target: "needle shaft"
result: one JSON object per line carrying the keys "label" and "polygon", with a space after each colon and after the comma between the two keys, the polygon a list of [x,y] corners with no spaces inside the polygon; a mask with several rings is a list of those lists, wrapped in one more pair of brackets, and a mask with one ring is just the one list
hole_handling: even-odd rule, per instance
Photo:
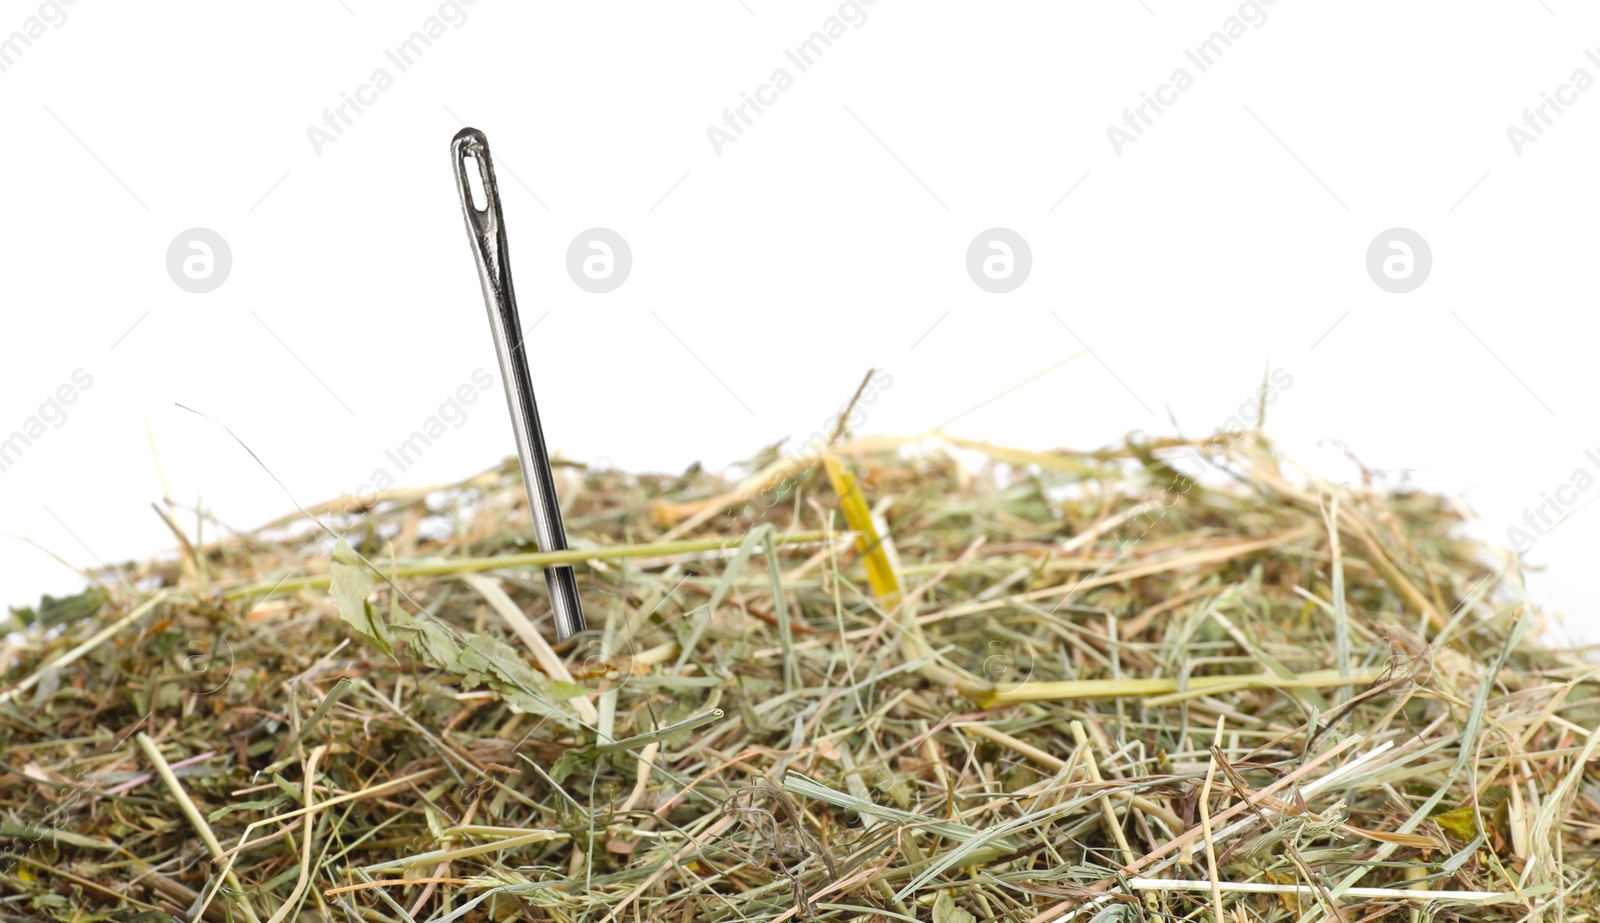
{"label": "needle shaft", "polygon": [[[453,164],[471,245],[477,264],[516,441],[538,547],[543,553],[567,549],[563,522],[533,390],[511,276],[501,204],[487,140],[481,131],[466,127],[452,141]],[[544,569],[558,636],[561,640],[585,629],[585,619],[572,566],[558,565]],[[484,200],[481,207],[475,202],[471,181],[474,169],[481,182]]]}

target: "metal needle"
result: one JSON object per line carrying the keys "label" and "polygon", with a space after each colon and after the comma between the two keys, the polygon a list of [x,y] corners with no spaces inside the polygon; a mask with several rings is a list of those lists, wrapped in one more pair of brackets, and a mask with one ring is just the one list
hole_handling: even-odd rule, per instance
{"label": "metal needle", "polygon": [[[469,237],[477,264],[507,399],[539,550],[550,552],[567,549],[566,536],[533,391],[513,289],[501,205],[486,136],[478,129],[464,128],[452,140],[453,164]],[[559,640],[564,639],[587,628],[573,569],[565,564],[544,569]],[[470,180],[474,167],[481,182],[484,206],[476,205]]]}

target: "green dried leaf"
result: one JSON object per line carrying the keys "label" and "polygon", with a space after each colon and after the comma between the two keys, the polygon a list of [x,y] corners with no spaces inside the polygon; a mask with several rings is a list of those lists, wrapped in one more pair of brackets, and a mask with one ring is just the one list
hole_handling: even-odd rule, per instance
{"label": "green dried leaf", "polygon": [[339,539],[332,553],[330,593],[336,602],[343,620],[370,643],[386,653],[393,653],[392,643],[382,624],[376,617],[368,600],[375,582],[370,568],[343,539]]}
{"label": "green dried leaf", "polygon": [[547,679],[532,669],[508,644],[493,635],[458,632],[425,613],[410,613],[397,600],[391,603],[388,624],[377,617],[368,599],[375,582],[370,569],[342,539],[334,549],[330,589],[346,622],[371,643],[392,654],[398,641],[404,643],[408,654],[425,665],[458,677],[466,687],[488,686],[518,710],[546,717],[571,730],[581,726],[575,714],[562,706],[550,690]]}
{"label": "green dried leaf", "polygon": [[1477,813],[1474,807],[1469,804],[1461,807],[1434,815],[1431,819],[1437,823],[1444,829],[1462,840],[1469,840],[1477,835]]}
{"label": "green dried leaf", "polygon": [[956,905],[949,891],[941,891],[935,899],[932,912],[933,923],[976,923],[976,916]]}
{"label": "green dried leaf", "polygon": [[574,772],[594,763],[598,755],[593,748],[571,748],[560,755],[550,769],[549,773],[551,780],[557,784],[561,783]]}
{"label": "green dried leaf", "polygon": [[591,693],[592,690],[577,683],[560,680],[548,680],[546,685],[548,694],[554,699],[562,702]]}
{"label": "green dried leaf", "polygon": [[91,617],[103,607],[109,598],[102,588],[91,586],[80,594],[58,598],[43,594],[38,607],[11,607],[10,626],[0,624],[0,635],[6,630],[19,629],[35,624],[49,626]]}

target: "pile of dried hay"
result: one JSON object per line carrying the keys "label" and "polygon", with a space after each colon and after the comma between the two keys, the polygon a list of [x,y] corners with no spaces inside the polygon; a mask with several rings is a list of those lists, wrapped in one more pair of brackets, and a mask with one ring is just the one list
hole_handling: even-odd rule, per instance
{"label": "pile of dried hay", "polygon": [[451,487],[391,494],[373,510],[328,505],[201,547],[179,534],[179,554],[94,575],[90,592],[15,613],[0,648],[0,920],[419,920],[937,920],[1499,921],[1595,919],[1600,683],[1579,654],[1542,648],[1514,567],[1463,536],[1458,509],[1428,493],[1326,485],[1289,470],[1257,433],[1084,452],[1024,452],[944,438],[852,440],[812,458],[765,453],[741,484],[710,475],[642,476],[565,466],[562,493],[593,632],[553,645],[537,553],[513,462]]}

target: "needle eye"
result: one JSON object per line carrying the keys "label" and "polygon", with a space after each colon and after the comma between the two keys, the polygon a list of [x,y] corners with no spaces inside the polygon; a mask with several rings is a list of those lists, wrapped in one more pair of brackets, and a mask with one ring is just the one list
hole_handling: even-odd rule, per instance
{"label": "needle eye", "polygon": [[488,202],[480,159],[480,155],[474,152],[466,154],[465,161],[465,173],[471,197],[470,200],[474,208],[481,213],[487,210]]}

